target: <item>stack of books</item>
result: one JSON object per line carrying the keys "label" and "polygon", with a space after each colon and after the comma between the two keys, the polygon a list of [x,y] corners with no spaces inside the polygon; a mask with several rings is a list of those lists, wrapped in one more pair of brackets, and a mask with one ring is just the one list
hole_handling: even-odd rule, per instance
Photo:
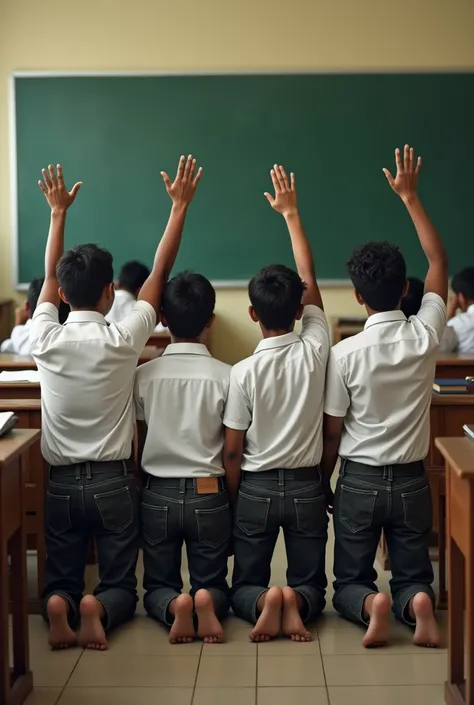
{"label": "stack of books", "polygon": [[471,378],[453,378],[449,379],[435,379],[433,383],[433,391],[439,394],[466,394],[474,392],[474,388],[471,382]]}

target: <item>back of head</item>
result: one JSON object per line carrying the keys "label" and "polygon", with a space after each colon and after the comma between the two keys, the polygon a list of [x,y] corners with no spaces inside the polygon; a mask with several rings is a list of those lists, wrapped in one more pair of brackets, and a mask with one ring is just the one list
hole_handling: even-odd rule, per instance
{"label": "back of head", "polygon": [[400,303],[406,282],[406,266],[404,258],[398,247],[385,242],[370,242],[354,251],[348,263],[348,271],[354,287],[369,308],[375,311],[381,312],[396,309]]}
{"label": "back of head", "polygon": [[304,289],[304,285],[299,276],[295,271],[283,265],[272,265],[262,269],[249,283],[249,297],[253,308],[261,323],[266,330],[282,331],[291,329],[300,310]]}
{"label": "back of head", "polygon": [[57,276],[59,285],[62,289],[65,297],[73,309],[95,309],[100,301],[105,288],[113,282],[113,261],[112,256],[108,251],[93,244],[83,244],[66,251],[57,265]]}
{"label": "back of head", "polygon": [[402,298],[400,308],[407,318],[411,316],[415,315],[419,312],[424,293],[424,282],[418,278],[410,277],[407,280],[409,284],[409,288],[407,294]]}
{"label": "back of head", "polygon": [[145,265],[138,261],[131,261],[124,264],[120,271],[118,282],[120,288],[125,290],[137,297],[139,291],[149,276],[150,272],[148,268]]}
{"label": "back of head", "polygon": [[208,279],[201,275],[193,272],[186,271],[178,274],[166,283],[164,288],[162,300],[162,312],[171,333],[174,337],[182,339],[195,339],[199,337],[213,316],[216,298],[215,291]]}
{"label": "back of head", "polygon": [[474,302],[474,267],[470,266],[465,268],[459,272],[455,274],[451,282],[451,286],[455,294],[463,296],[466,302]]}
{"label": "back of head", "polygon": [[27,299],[28,308],[29,316],[32,317],[37,306],[38,300],[43,286],[44,280],[43,278],[39,278],[31,281],[31,282],[28,288]]}

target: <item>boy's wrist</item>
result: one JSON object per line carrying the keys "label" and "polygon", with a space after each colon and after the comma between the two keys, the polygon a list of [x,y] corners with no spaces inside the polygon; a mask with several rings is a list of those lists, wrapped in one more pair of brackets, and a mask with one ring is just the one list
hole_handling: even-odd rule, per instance
{"label": "boy's wrist", "polygon": [[67,209],[62,207],[55,207],[51,209],[51,217],[54,218],[64,218],[66,215]]}
{"label": "boy's wrist", "polygon": [[299,217],[299,213],[297,207],[290,209],[282,213],[283,216],[287,222],[297,218]]}
{"label": "boy's wrist", "polygon": [[186,214],[189,204],[190,203],[180,202],[173,202],[172,207],[172,213],[176,215],[182,215]]}
{"label": "boy's wrist", "polygon": [[402,196],[402,200],[406,207],[409,207],[413,205],[418,202],[419,202],[419,198],[417,192],[413,192]]}

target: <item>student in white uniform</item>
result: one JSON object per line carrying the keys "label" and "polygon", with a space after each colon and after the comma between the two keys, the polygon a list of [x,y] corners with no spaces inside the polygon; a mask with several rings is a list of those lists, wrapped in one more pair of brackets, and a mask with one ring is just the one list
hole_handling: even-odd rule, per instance
{"label": "student in white uniform", "polygon": [[[163,321],[169,328],[173,340],[160,358],[138,367],[135,379],[135,397],[144,475],[141,510],[143,535],[145,607],[149,615],[170,627],[170,643],[187,643],[197,635],[207,643],[222,642],[223,632],[220,622],[229,610],[229,592],[226,580],[232,521],[228,496],[225,488],[222,455],[224,440],[223,414],[229,386],[230,367],[212,357],[202,339],[214,320],[215,292],[209,281],[199,274],[184,271],[165,284],[162,302]],[[190,594],[182,593],[181,554],[183,541],[186,546],[191,587]]]}
{"label": "student in white uniform", "polygon": [[454,293],[449,303],[448,314],[448,327],[452,330],[457,342],[457,350],[462,353],[474,353],[474,267],[467,267],[456,274],[453,278],[451,283],[451,287]]}
{"label": "student in white uniform", "polygon": [[421,160],[416,163],[413,150],[406,145],[403,156],[396,150],[397,177],[384,170],[392,189],[399,195],[410,214],[429,265],[424,287],[424,295],[419,312],[408,320],[399,307],[407,288],[405,260],[398,248],[385,242],[371,242],[356,250],[347,264],[357,299],[366,309],[369,317],[363,332],[332,347],[327,376],[324,437],[323,471],[328,480],[340,455],[341,467],[334,503],[335,553],[334,564],[334,606],[343,617],[368,627],[362,643],[367,647],[384,645],[388,642],[391,601],[388,595],[378,593],[374,563],[378,543],[383,529],[389,552],[392,572],[391,589],[395,617],[414,628],[414,644],[435,648],[440,642],[434,614],[433,572],[429,555],[428,539],[432,525],[432,503],[429,483],[423,463],[428,452],[430,432],[430,407],[437,352],[446,323],[446,303],[448,284],[448,268],[446,252],[417,195],[417,183]]}
{"label": "student in white uniform", "polygon": [[118,279],[115,285],[115,298],[111,309],[105,318],[109,322],[120,322],[132,311],[136,303],[141,288],[149,276],[149,269],[143,264],[137,261],[131,261],[124,264],[120,271]]}
{"label": "student in white uniform", "polygon": [[[17,309],[15,316],[16,320],[16,324],[11,333],[10,338],[2,342],[0,349],[1,353],[7,353],[25,356],[30,356],[30,333],[32,317],[36,308],[39,296],[43,285],[44,279],[33,279],[28,287],[27,300],[22,308]],[[59,309],[59,323],[64,323],[69,313],[69,308],[63,301]]]}
{"label": "student in white uniform", "polygon": [[[271,173],[276,196],[266,195],[273,208],[284,216],[289,231],[298,273],[282,265],[267,266],[253,278],[249,286],[250,316],[260,327],[264,338],[253,355],[232,368],[229,396],[224,419],[226,430],[224,461],[228,486],[232,497],[238,497],[235,512],[232,598],[233,610],[239,616],[255,624],[250,636],[251,641],[266,641],[281,632],[294,641],[309,641],[311,636],[304,623],[314,620],[324,609],[326,588],[325,559],[328,520],[319,467],[322,451],[322,428],[325,374],[330,345],[328,327],[315,274],[312,254],[298,213],[294,174],[289,181],[282,167],[275,166]],[[288,563],[286,588],[269,587],[271,560],[280,529],[284,532]],[[301,335],[294,332],[295,321],[302,319]]]}
{"label": "student in white uniform", "polygon": [[[409,288],[406,295],[402,298],[400,308],[408,320],[412,316],[417,315],[421,307],[424,294],[424,282],[420,279],[408,276],[407,280]],[[439,347],[439,353],[454,352],[458,346],[458,341],[454,330],[448,324],[443,332]]]}
{"label": "student in white uniform", "polygon": [[[64,648],[78,643],[87,648],[103,650],[107,644],[105,632],[134,616],[137,600],[135,571],[139,544],[139,500],[131,457],[134,428],[133,379],[139,356],[155,326],[165,280],[172,267],[178,250],[188,206],[193,197],[200,174],[194,177],[195,159],[180,160],[175,181],[163,174],[166,187],[173,203],[167,227],[158,247],[152,272],[140,291],[139,300],[131,313],[118,324],[107,324],[104,315],[110,310],[114,296],[112,256],[93,244],[77,246],[64,253],[64,233],[67,210],[74,201],[81,184],[77,183],[70,192],[65,188],[61,167],[43,170],[43,180],[39,184],[51,209],[51,219],[46,254],[46,277],[31,327],[31,350],[40,374],[42,397],[42,452],[50,466],[46,500],[46,539],[47,559],[44,594],[44,614],[50,625],[49,643],[54,648]],[[99,583],[93,595],[83,596],[86,555],[91,538],[96,540],[99,562]],[[59,325],[58,312],[60,297],[72,307],[66,326]],[[73,630],[81,619],[78,638]]]}

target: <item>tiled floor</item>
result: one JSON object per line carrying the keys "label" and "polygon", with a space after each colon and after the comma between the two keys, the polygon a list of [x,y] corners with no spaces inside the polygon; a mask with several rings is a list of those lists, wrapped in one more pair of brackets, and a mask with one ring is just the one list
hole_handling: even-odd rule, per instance
{"label": "tiled floor", "polygon": [[[312,629],[314,642],[306,644],[292,643],[283,639],[257,646],[248,641],[249,626],[232,617],[225,624],[227,642],[222,645],[202,645],[199,641],[189,645],[170,646],[164,629],[146,617],[141,606],[135,619],[110,638],[110,649],[105,653],[83,652],[79,649],[53,653],[47,649],[45,628],[38,616],[30,619],[32,669],[34,673],[35,689],[27,705],[186,705],[354,705],[443,705],[443,683],[446,678],[446,651],[442,649],[435,652],[414,647],[408,630],[394,623],[392,644],[388,649],[367,652],[360,644],[362,633],[357,627],[342,621],[332,609],[330,593],[326,613]],[[273,566],[273,583],[284,585],[285,560],[283,543],[278,543]],[[380,572],[380,586],[386,589],[390,575]],[[331,569],[332,539],[328,546],[328,569]],[[442,627],[447,622],[441,614]]]}

